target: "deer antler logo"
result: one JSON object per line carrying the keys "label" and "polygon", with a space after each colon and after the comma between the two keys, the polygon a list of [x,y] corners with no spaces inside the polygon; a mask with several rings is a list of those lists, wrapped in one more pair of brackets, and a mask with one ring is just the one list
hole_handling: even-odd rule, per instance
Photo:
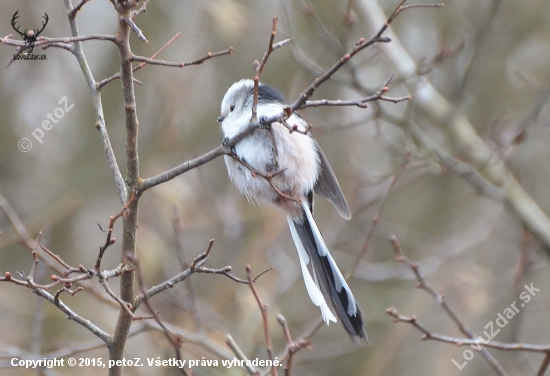
{"label": "deer antler logo", "polygon": [[11,23],[13,28],[22,38],[25,42],[26,46],[26,49],[29,54],[32,53],[35,44],[39,36],[45,28],[48,22],[49,18],[46,12],[43,17],[45,20],[43,24],[41,29],[27,29],[23,32],[20,31],[18,26],[16,25],[16,21],[19,17],[18,10],[13,15]]}

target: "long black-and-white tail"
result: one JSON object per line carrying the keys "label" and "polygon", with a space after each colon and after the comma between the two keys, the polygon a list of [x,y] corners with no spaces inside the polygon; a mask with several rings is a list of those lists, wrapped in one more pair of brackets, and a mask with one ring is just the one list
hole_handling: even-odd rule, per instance
{"label": "long black-and-white tail", "polygon": [[308,204],[302,201],[303,216],[301,220],[294,220],[289,216],[287,217],[291,233],[298,252],[305,284],[309,295],[313,303],[321,309],[322,316],[327,325],[332,321],[336,323],[337,319],[327,303],[327,299],[331,301],[334,308],[344,327],[354,342],[358,342],[362,339],[368,342],[366,331],[362,318],[362,314],[346,281],[339,270],[326,245],[312,215]]}

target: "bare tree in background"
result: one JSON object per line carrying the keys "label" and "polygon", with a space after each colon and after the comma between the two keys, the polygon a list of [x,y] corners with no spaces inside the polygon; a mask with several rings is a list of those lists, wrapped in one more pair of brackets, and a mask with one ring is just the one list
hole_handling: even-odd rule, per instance
{"label": "bare tree in background", "polygon": [[[440,12],[442,4],[409,4],[404,0],[386,14],[377,1],[349,1],[340,17],[344,26],[338,34],[326,26],[313,5],[297,1],[293,4],[308,17],[324,46],[337,58],[325,66],[309,55],[293,39],[298,37],[279,25],[277,16],[264,28],[267,47],[263,58],[248,64],[257,84],[268,73],[273,54],[292,53],[298,65],[315,78],[299,89],[299,93],[284,112],[259,123],[253,110],[249,127],[245,132],[196,157],[149,177],[144,177],[140,169],[143,158],[138,151],[139,109],[135,85],[143,83],[133,74],[147,65],[157,65],[156,69],[182,68],[204,64],[214,64],[217,59],[239,59],[239,51],[229,47],[188,62],[161,61],[157,56],[173,45],[180,35],[176,35],[149,58],[134,53],[136,43],[149,43],[139,23],[155,3],[111,0],[118,22],[116,34],[80,34],[77,18],[91,0],[64,0],[71,37],[47,38],[47,29],[34,43],[35,50],[63,49],[75,57],[91,93],[94,121],[121,206],[113,210],[109,221],[98,225],[104,236],[92,266],[82,262],[75,267],[42,239],[50,236],[47,230],[32,234],[5,198],[0,195],[0,205],[23,245],[31,251],[32,261],[29,272],[6,271],[0,281],[26,287],[58,308],[66,316],[100,340],[68,345],[42,352],[39,346],[27,352],[14,346],[3,349],[3,366],[10,367],[12,357],[24,360],[85,357],[99,348],[108,348],[108,375],[135,374],[126,348],[131,339],[146,331],[158,332],[173,351],[168,357],[187,362],[179,371],[187,375],[231,372],[221,367],[221,360],[228,360],[250,375],[292,375],[298,364],[309,362],[304,350],[323,343],[314,339],[323,324],[321,318],[308,314],[307,327],[299,330],[290,325],[286,314],[274,316],[272,306],[283,298],[272,292],[269,298],[264,297],[269,290],[276,290],[275,284],[260,286],[261,281],[269,278],[271,267],[262,272],[261,263],[253,259],[232,266],[206,267],[206,261],[225,245],[213,240],[204,242],[204,250],[192,250],[183,238],[184,226],[176,209],[172,217],[175,248],[181,270],[170,278],[153,283],[146,256],[138,252],[139,209],[150,193],[222,155],[230,155],[232,146],[258,128],[287,118],[292,112],[312,107],[355,107],[368,113],[359,123],[374,122],[378,133],[383,134],[385,124],[401,130],[401,137],[377,135],[398,160],[380,182],[369,189],[358,173],[352,174],[357,183],[354,218],[363,218],[351,241],[348,275],[373,281],[410,280],[401,269],[368,259],[375,236],[390,241],[398,260],[412,271],[420,289],[427,291],[443,309],[433,314],[436,318],[448,316],[463,337],[436,333],[415,316],[403,316],[393,307],[385,311],[397,322],[404,322],[424,333],[423,339],[470,347],[484,359],[493,372],[502,376],[518,371],[488,349],[537,353],[537,360],[528,359],[534,374],[544,375],[550,363],[550,346],[525,343],[516,336],[501,340],[493,336],[483,338],[445,296],[427,282],[427,275],[418,271],[425,263],[431,276],[449,257],[462,252],[475,237],[486,237],[487,228],[480,216],[479,223],[469,234],[457,234],[460,243],[436,244],[434,253],[418,264],[408,260],[393,233],[395,229],[381,222],[395,190],[406,187],[435,168],[439,172],[449,172],[463,179],[478,195],[506,205],[508,211],[520,223],[524,233],[524,242],[518,246],[520,256],[515,279],[519,294],[533,263],[533,248],[550,246],[550,221],[542,208],[524,186],[509,162],[510,153],[523,142],[529,127],[536,122],[546,103],[549,89],[541,86],[539,100],[519,124],[496,142],[480,133],[460,106],[481,44],[492,22],[487,19],[480,28],[460,85],[451,93],[442,94],[429,74],[461,52],[463,46],[445,47],[429,62],[417,62],[401,43],[399,33],[389,29],[397,17],[414,12]],[[247,284],[247,296],[258,306],[253,320],[249,314],[238,317],[239,338],[235,338],[235,325],[201,306],[198,300],[208,299],[206,292],[194,288],[192,274],[218,274],[203,277],[227,279],[223,289],[233,291]],[[117,83],[121,84],[125,122],[125,154],[126,170],[124,176],[117,158],[121,153],[112,145],[104,112],[102,90]],[[94,76],[82,46],[90,40],[113,44],[118,52],[119,72],[100,80]],[[183,281],[189,293],[184,304],[192,314],[194,330],[183,328],[171,319],[166,305],[159,309],[153,300]],[[78,312],[70,301],[85,294],[108,308],[116,307],[118,316],[110,330],[105,329],[93,318],[101,312]],[[386,343],[399,336],[393,333],[379,335],[370,348],[352,348],[338,353],[331,344],[314,356],[314,360],[361,352],[370,353],[368,360],[391,347]],[[330,79],[358,95],[348,100],[313,98]],[[386,374],[393,351],[373,365],[362,364],[350,371],[360,374]],[[465,358],[439,356],[442,370],[462,371],[472,359],[464,352]],[[377,64],[377,58],[392,72],[379,82],[365,78],[362,68]],[[118,242],[122,244],[119,265],[106,269],[104,259]],[[17,48],[13,60],[27,52],[27,42],[6,36],[0,42]],[[366,25],[360,30],[364,35],[356,40],[350,39],[358,17]],[[259,339],[242,328],[253,324],[261,329]],[[54,271],[48,282],[39,269],[43,263]],[[252,358],[269,359],[270,365],[252,365]],[[496,17],[501,1],[493,1],[492,16]],[[401,103],[401,110],[387,107],[384,102]],[[359,59],[364,50],[372,52],[366,62]],[[370,305],[367,314],[385,309]],[[115,228],[120,221],[122,225],[119,241]],[[258,179],[272,179],[253,171]],[[532,82],[528,73],[522,72],[524,80]],[[132,34],[141,41],[130,42]],[[399,95],[388,95],[395,88]],[[391,304],[401,308],[399,300]],[[190,367],[190,359],[198,362]]]}

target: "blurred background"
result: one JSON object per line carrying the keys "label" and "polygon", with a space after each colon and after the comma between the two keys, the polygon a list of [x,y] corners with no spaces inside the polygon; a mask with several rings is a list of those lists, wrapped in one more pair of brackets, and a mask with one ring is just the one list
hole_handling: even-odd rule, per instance
{"label": "blurred background", "polygon": [[[420,109],[414,95],[410,102],[370,104],[368,109],[349,107],[310,108],[302,112],[332,165],[354,214],[350,221],[342,220],[327,201],[316,200],[316,220],[344,275],[352,269],[358,257],[366,250],[349,283],[366,315],[370,346],[354,346],[339,324],[322,327],[312,338],[312,348],[301,350],[294,358],[293,375],[487,375],[494,371],[477,351],[471,359],[466,347],[421,339],[422,334],[408,324],[392,322],[385,309],[394,305],[402,315],[413,316],[434,332],[462,339],[458,326],[426,292],[416,289],[414,274],[395,259],[389,236],[395,233],[405,253],[416,262],[431,285],[444,295],[464,324],[478,335],[518,298],[527,283],[541,290],[494,337],[494,341],[549,344],[548,246],[526,228],[520,215],[502,199],[486,196],[434,156],[434,147],[467,162],[468,147],[457,143],[445,126]],[[548,92],[550,57],[550,2],[543,0],[448,0],[443,8],[418,8],[405,11],[393,22],[394,42],[365,49],[317,91],[312,99],[355,99],[375,93],[394,72],[387,96],[411,95],[415,83],[428,82],[473,125],[494,163],[503,162],[544,213],[550,213],[550,142]],[[150,57],[178,32],[183,33],[158,58],[170,61],[189,61],[233,45],[234,53],[185,68],[146,66],[135,74],[144,85],[136,85],[141,175],[147,178],[218,147],[223,137],[216,120],[224,92],[233,82],[254,76],[253,61],[264,57],[274,16],[279,16],[277,41],[294,36],[293,42],[271,54],[261,80],[276,87],[292,101],[361,37],[370,38],[383,24],[384,18],[374,20],[373,5],[389,15],[398,4],[396,0],[310,1],[193,0],[184,2],[152,1],[137,22],[150,44],[132,36],[133,53]],[[106,235],[100,230],[121,207],[94,122],[90,92],[74,55],[60,48],[34,49],[35,54],[47,53],[46,61],[16,61],[6,68],[16,49],[2,44],[0,60],[0,194],[10,203],[33,239],[42,228],[42,242],[71,265],[92,267]],[[308,334],[320,319],[319,310],[309,301],[284,214],[273,209],[261,209],[246,202],[229,180],[221,157],[144,193],[140,202],[137,250],[148,287],[169,279],[208,247],[209,238],[216,240],[206,267],[232,266],[234,275],[244,278],[247,263],[255,274],[274,268],[256,281],[261,297],[267,302],[275,354],[282,358],[287,344],[275,315],[285,315],[294,340]],[[218,275],[198,274],[151,299],[164,321],[188,339],[182,349],[184,359],[221,359],[234,356],[224,341],[229,333],[249,358],[267,359],[260,311],[248,287]],[[0,375],[32,375],[40,372],[9,367],[9,359],[89,349],[100,341],[52,305],[25,288],[4,282],[0,286]],[[45,12],[50,20],[42,35],[54,38],[71,35],[63,2],[38,0],[32,2],[2,1],[0,16],[0,35],[13,34],[10,18],[19,9],[21,29],[40,27]],[[73,310],[112,333],[119,310],[96,281],[81,294],[61,297]],[[106,124],[123,176],[126,172],[124,111],[120,82],[116,79],[101,90]],[[29,272],[33,261],[4,212],[0,212],[0,272]],[[81,35],[116,33],[118,16],[109,0],[92,0],[77,15]],[[128,341],[126,357],[173,358],[173,352],[162,333],[135,321],[136,334]],[[83,50],[97,82],[119,71],[119,53],[111,42],[85,41]],[[510,375],[536,374],[543,355],[489,350]],[[32,134],[59,107],[62,97],[75,106],[37,140]],[[387,59],[387,51],[406,51],[414,63],[409,77],[400,76],[401,69]],[[177,375],[177,369],[144,367],[126,369],[127,375]],[[195,368],[195,375],[243,375],[243,368]],[[121,258],[119,242],[108,249],[101,266],[114,269]],[[105,348],[100,347],[73,356],[109,358]],[[46,284],[53,271],[40,263],[37,278]],[[43,371],[48,375],[71,375],[76,370],[66,367]],[[98,368],[78,368],[80,375],[98,375]],[[26,137],[33,145],[23,153],[17,144]],[[121,238],[121,222],[117,222],[113,236]],[[118,292],[118,279],[109,283]],[[419,143],[419,133],[430,142]],[[188,342],[195,336],[201,344]]]}

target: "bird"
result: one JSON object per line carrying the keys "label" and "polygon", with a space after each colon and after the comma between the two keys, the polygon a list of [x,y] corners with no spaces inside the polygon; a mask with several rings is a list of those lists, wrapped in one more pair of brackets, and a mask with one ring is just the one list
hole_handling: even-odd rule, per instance
{"label": "bird", "polygon": [[[286,120],[286,126],[281,120],[258,128],[236,143],[231,150],[232,155],[224,156],[229,177],[239,190],[247,199],[261,207],[272,205],[286,212],[291,235],[296,247],[305,285],[311,301],[320,308],[322,317],[326,324],[340,320],[353,342],[368,341],[362,310],[327,247],[313,216],[313,193],[327,199],[344,219],[351,219],[350,209],[328,160],[311,133],[309,124],[294,112]],[[243,79],[230,86],[222,100],[219,121],[226,141],[238,135],[248,128],[251,121],[255,86],[253,80]],[[283,94],[270,85],[259,82],[257,92],[257,117],[261,123],[271,116],[282,114],[288,103]]]}

